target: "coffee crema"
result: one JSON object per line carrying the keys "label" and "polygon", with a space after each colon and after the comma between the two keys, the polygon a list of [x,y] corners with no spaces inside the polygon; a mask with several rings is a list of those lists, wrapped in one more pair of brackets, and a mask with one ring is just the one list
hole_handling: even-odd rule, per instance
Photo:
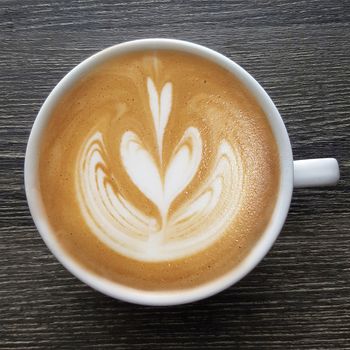
{"label": "coffee crema", "polygon": [[275,204],[279,186],[279,158],[276,143],[266,116],[254,98],[235,76],[213,62],[195,55],[173,51],[142,51],[116,57],[101,64],[77,82],[55,107],[44,134],[41,147],[39,173],[41,195],[49,222],[58,241],[75,260],[90,271],[113,281],[140,289],[155,290],[191,288],[219,277],[229,271],[243,259],[256,243],[269,221]]}

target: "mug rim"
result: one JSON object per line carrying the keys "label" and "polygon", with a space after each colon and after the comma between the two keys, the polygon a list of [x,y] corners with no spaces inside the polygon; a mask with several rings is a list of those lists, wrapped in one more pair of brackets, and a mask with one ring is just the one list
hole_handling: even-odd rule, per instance
{"label": "mug rim", "polygon": [[[61,264],[77,278],[94,289],[114,298],[137,304],[159,306],[185,304],[212,296],[235,284],[256,267],[269,251],[280,233],[288,213],[293,191],[293,158],[291,145],[285,125],[276,107],[270,97],[258,82],[245,70],[235,62],[223,55],[207,47],[183,40],[159,38],[152,38],[129,41],[109,47],[92,55],[77,65],[63,77],[50,93],[41,107],[32,127],[26,149],[24,171],[24,179],[26,196],[31,215],[40,235],[51,252]],[[70,87],[95,66],[112,57],[132,52],[158,49],[181,51],[201,56],[214,62],[227,70],[238,78],[254,96],[264,111],[272,129],[278,149],[280,165],[280,176],[279,189],[275,206],[268,225],[254,246],[242,261],[227,273],[211,281],[191,288],[171,291],[148,291],[132,288],[106,279],[86,269],[70,256],[57,241],[46,217],[38,183],[38,172],[40,141],[42,135],[54,107]]]}

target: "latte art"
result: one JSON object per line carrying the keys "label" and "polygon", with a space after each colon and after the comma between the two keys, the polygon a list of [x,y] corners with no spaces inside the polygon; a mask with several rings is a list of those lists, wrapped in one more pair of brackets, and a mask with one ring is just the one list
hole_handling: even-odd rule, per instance
{"label": "latte art", "polygon": [[141,290],[171,290],[191,288],[219,278],[239,264],[254,246],[267,226],[273,211],[279,186],[279,157],[273,134],[264,112],[251,94],[234,75],[212,62],[198,56],[181,52],[160,50],[135,52],[117,56],[101,63],[77,81],[55,106],[41,141],[39,173],[40,191],[44,208],[58,244],[80,265],[97,275],[114,282]]}
{"label": "latte art", "polygon": [[[84,144],[78,162],[76,187],[79,197],[79,203],[84,217],[92,232],[101,240],[118,252],[132,258],[144,261],[158,261],[176,259],[193,254],[208,246],[224,232],[238,209],[243,179],[243,169],[239,155],[235,153],[233,147],[224,139],[220,141],[213,169],[208,177],[193,196],[186,201],[173,213],[169,216],[169,209],[175,199],[182,193],[197,174],[202,157],[202,140],[199,130],[194,127],[188,127],[174,149],[168,164],[163,163],[163,144],[164,134],[171,112],[173,87],[170,82],[166,83],[159,94],[152,79],[148,77],[147,82],[149,105],[153,119],[155,134],[157,139],[158,159],[155,159],[147,149],[138,135],[132,131],[126,131],[121,138],[120,152],[123,165],[133,184],[158,208],[159,218],[149,216],[139,210],[120,193],[116,192],[111,185],[112,180],[104,170],[107,166],[103,136],[99,130],[93,133]],[[114,181],[118,182],[118,174],[114,174]]]}

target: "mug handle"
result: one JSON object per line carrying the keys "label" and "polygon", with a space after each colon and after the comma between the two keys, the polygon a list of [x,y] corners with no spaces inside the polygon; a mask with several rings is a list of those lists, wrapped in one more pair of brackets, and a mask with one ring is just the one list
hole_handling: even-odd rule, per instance
{"label": "mug handle", "polygon": [[333,158],[321,158],[317,159],[313,159],[301,160],[294,161],[294,187],[297,188],[311,187],[326,186],[332,186],[336,185],[339,179],[340,175],[339,170],[339,166],[337,160]]}

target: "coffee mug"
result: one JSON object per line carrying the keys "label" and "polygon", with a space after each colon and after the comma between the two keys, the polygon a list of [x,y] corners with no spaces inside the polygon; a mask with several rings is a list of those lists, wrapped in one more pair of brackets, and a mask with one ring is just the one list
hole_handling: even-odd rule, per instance
{"label": "coffee mug", "polygon": [[[339,178],[339,169],[337,161],[333,158],[313,159],[293,161],[292,149],[286,128],[278,111],[269,96],[254,78],[237,64],[224,56],[208,48],[189,42],[170,39],[144,39],[124,43],[108,48],[92,56],[81,63],[65,76],[52,91],[40,110],[32,129],[28,142],[25,160],[25,188],[30,211],[37,228],[47,246],[56,257],[73,275],[93,288],[114,298],[133,303],[148,305],[172,305],[188,303],[209,297],[233,285],[251,271],[263,258],[272,246],[281,230],[288,212],[294,187],[325,186],[335,185]],[[127,286],[107,279],[86,269],[72,258],[61,246],[57,241],[46,216],[41,197],[38,178],[39,164],[40,142],[54,107],[74,84],[101,63],[116,56],[146,50],[169,50],[196,55],[212,62],[234,75],[245,87],[255,99],[265,114],[271,127],[278,150],[279,158],[280,179],[276,202],[269,222],[254,246],[240,263],[227,273],[209,282],[190,288],[161,291],[143,290]],[[153,83],[149,84],[149,90],[154,90]]]}

